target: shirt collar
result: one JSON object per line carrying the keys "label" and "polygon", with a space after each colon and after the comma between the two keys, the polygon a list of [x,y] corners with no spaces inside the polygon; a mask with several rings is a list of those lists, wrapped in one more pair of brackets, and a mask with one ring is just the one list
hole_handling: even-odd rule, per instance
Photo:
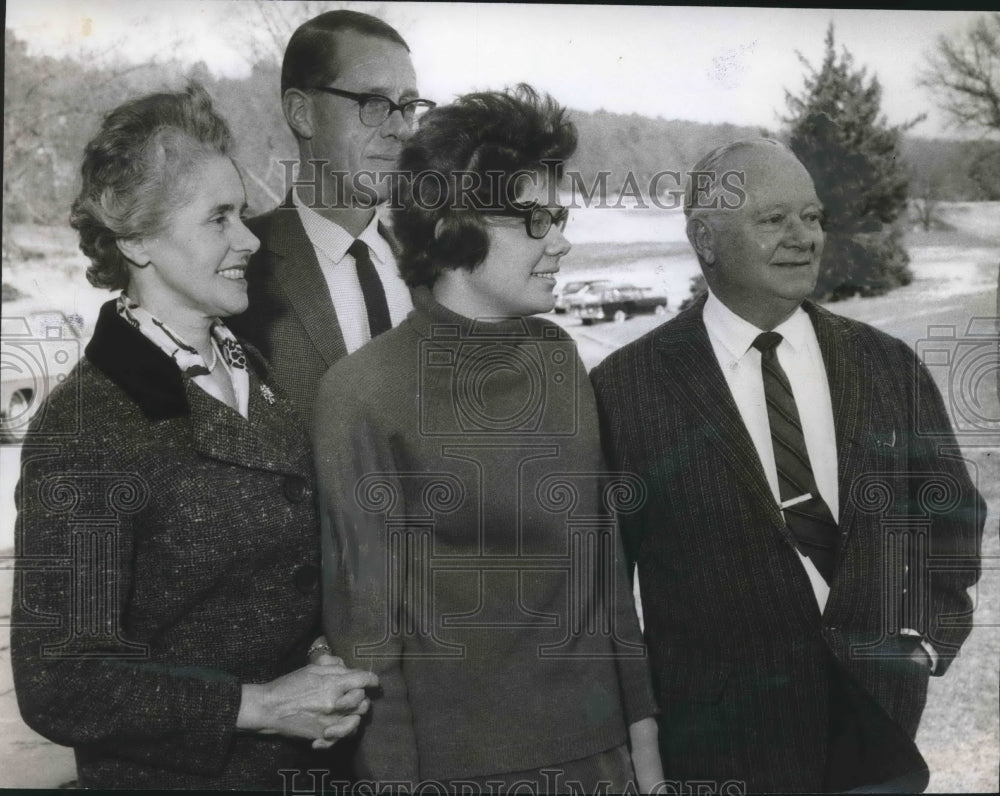
{"label": "shirt collar", "polygon": [[[750,349],[754,341],[763,331],[732,311],[710,291],[703,312],[703,319],[708,331],[719,340],[734,359],[739,361]],[[800,305],[792,315],[773,330],[783,336],[782,346],[787,342],[793,350],[800,351],[806,345],[811,328],[811,320]]]}
{"label": "shirt collar", "polygon": [[[335,264],[339,264],[346,254],[355,239],[339,224],[324,217],[299,199],[297,192],[292,191],[293,203],[297,210],[307,236],[316,248],[321,251]],[[380,233],[379,226],[382,222],[383,206],[379,205],[369,224],[357,238],[367,244],[374,258],[381,263],[388,262],[391,253],[388,243]]]}
{"label": "shirt collar", "polygon": [[805,350],[810,337],[816,337],[810,317],[800,305],[793,314],[774,330],[782,335],[784,341],[788,343],[794,351],[799,352]]}
{"label": "shirt collar", "polygon": [[381,263],[389,262],[391,257],[391,250],[387,240],[381,233],[380,227],[385,223],[383,218],[385,205],[380,205],[376,210],[375,214],[369,224],[358,237],[368,245],[374,258]]}

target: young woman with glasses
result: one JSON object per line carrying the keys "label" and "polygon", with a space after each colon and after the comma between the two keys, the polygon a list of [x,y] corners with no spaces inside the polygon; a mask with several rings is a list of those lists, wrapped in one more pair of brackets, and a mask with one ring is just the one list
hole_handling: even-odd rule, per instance
{"label": "young woman with glasses", "polygon": [[414,310],[406,321],[332,367],[322,381],[316,410],[315,439],[324,527],[324,625],[330,644],[349,666],[372,669],[381,680],[355,759],[359,776],[380,781],[436,781],[447,790],[527,782],[538,791],[625,789],[630,782],[645,790],[661,778],[647,666],[629,585],[625,579],[612,509],[623,507],[627,482],[610,483],[603,470],[594,397],[573,342],[559,326],[534,315],[550,310],[560,260],[571,248],[563,233],[569,212],[558,204],[558,184],[577,135],[561,106],[523,85],[512,91],[471,94],[427,113],[401,153],[402,191],[393,226],[402,248],[400,272],[414,291]]}

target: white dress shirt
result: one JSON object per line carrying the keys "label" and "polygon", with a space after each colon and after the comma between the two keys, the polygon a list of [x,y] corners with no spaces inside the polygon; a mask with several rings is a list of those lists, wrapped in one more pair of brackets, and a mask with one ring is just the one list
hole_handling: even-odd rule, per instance
{"label": "white dress shirt", "polygon": [[[371,339],[366,305],[357,274],[355,259],[347,251],[355,239],[339,225],[325,218],[301,201],[293,191],[293,201],[302,222],[306,234],[313,246],[332,299],[347,351],[352,353]],[[381,213],[377,210],[371,221],[357,238],[369,246],[373,264],[382,282],[393,327],[397,326],[413,308],[410,290],[399,275],[397,262],[387,241],[377,232]]]}
{"label": "white dress shirt", "polygon": [[[839,519],[838,466],[836,440],[831,399],[827,375],[813,325],[804,310],[800,306],[789,318],[773,330],[783,337],[776,350],[779,362],[788,377],[799,413],[811,466],[819,492],[830,509],[834,520]],[[763,331],[734,313],[710,292],[703,311],[703,317],[715,355],[761,462],[776,503],[781,502],[761,371],[761,353],[751,344]],[[800,553],[821,613],[825,608],[830,588],[812,562]]]}

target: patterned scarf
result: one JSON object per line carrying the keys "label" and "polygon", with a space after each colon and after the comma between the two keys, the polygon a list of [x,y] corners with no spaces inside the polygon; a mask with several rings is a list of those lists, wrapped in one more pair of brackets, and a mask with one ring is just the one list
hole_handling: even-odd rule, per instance
{"label": "patterned scarf", "polygon": [[[183,375],[211,395],[225,403],[224,397],[210,376],[211,372],[201,354],[167,326],[123,293],[118,298],[116,306],[119,316],[173,359]],[[248,418],[249,388],[249,376],[245,353],[233,333],[217,318],[211,325],[210,335],[216,350],[220,355],[232,384],[237,404],[236,409],[244,418]]]}

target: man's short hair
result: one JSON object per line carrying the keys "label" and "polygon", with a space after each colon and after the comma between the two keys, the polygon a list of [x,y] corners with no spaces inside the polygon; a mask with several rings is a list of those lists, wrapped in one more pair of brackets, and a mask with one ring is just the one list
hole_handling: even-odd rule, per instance
{"label": "man's short hair", "polygon": [[321,14],[299,26],[292,35],[285,50],[281,74],[281,96],[290,88],[307,89],[320,87],[331,83],[338,75],[339,66],[336,55],[336,34],[348,32],[384,39],[400,45],[410,52],[407,43],[393,27],[374,16],[349,10],[336,10]]}

